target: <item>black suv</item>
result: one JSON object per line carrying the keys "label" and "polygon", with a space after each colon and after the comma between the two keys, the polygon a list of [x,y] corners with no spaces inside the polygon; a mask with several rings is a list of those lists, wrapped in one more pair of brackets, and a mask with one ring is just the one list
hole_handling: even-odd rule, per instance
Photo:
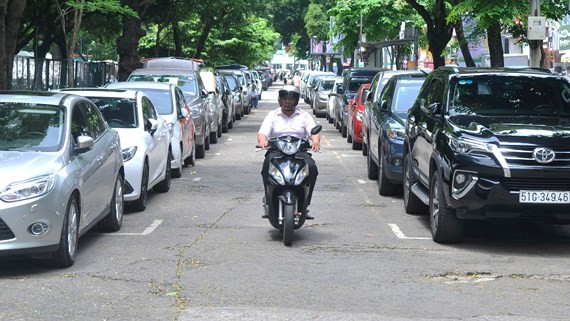
{"label": "black suv", "polygon": [[542,69],[494,69],[441,67],[429,75],[408,115],[404,139],[404,205],[407,213],[429,212],[433,240],[440,243],[459,242],[462,237],[464,220],[472,219],[501,220],[529,220],[537,222],[570,223],[570,83],[563,77]]}

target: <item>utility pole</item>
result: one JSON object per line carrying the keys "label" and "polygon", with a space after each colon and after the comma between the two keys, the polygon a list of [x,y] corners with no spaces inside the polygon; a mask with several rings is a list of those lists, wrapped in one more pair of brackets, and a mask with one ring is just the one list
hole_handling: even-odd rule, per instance
{"label": "utility pole", "polygon": [[[540,63],[541,59],[541,52],[542,40],[529,40],[530,54],[529,61],[530,63],[530,67],[541,67]],[[531,9],[530,16],[536,16],[536,17],[540,16],[540,0],[530,0],[530,7]],[[529,22],[529,28],[530,26],[530,20]]]}

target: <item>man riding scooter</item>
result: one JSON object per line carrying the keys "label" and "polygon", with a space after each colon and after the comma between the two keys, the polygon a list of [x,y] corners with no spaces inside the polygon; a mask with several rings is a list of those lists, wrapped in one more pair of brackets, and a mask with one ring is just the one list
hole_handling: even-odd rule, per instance
{"label": "man riding scooter", "polygon": [[[269,144],[269,139],[288,135],[302,139],[307,139],[311,134],[311,130],[316,126],[314,119],[309,113],[297,107],[300,97],[300,93],[298,88],[292,85],[285,85],[279,92],[278,102],[280,107],[270,112],[265,118],[259,130],[257,139],[259,148],[267,148]],[[308,178],[310,183],[309,192],[307,199],[309,205],[318,173],[316,165],[310,154],[305,151],[298,151],[294,157],[303,159],[307,162],[309,169],[309,173]],[[267,192],[268,173],[269,165],[273,158],[282,156],[282,152],[273,149],[269,149],[266,154],[261,174],[264,182],[264,192]],[[320,134],[311,135],[311,149],[314,152],[320,152]],[[306,219],[314,219],[306,213]]]}

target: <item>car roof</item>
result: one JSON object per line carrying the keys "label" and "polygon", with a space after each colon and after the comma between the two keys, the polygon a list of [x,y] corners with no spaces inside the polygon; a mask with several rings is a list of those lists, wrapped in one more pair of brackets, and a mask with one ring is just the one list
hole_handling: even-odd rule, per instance
{"label": "car roof", "polygon": [[149,58],[144,61],[142,68],[169,68],[167,69],[174,68],[179,68],[184,69],[195,70],[199,71],[201,66],[199,62],[190,59],[178,57],[159,57],[157,58]]}
{"label": "car roof", "polygon": [[114,88],[135,89],[151,89],[170,90],[172,86],[176,86],[174,84],[149,81],[126,81],[122,82],[109,83],[105,88]]}
{"label": "car roof", "polygon": [[71,93],[82,96],[94,96],[101,97],[124,98],[128,98],[135,99],[137,95],[137,91],[135,90],[120,89],[110,88],[65,88],[58,91]]}
{"label": "car roof", "polygon": [[193,75],[193,76],[197,75],[200,71],[187,69],[177,68],[140,68],[135,70],[130,74],[133,75],[182,75],[180,76],[189,75]]}
{"label": "car roof", "polygon": [[25,102],[31,104],[56,105],[63,105],[65,100],[71,97],[78,97],[72,94],[60,92],[52,91],[46,91],[20,90],[16,91],[12,90],[2,90],[0,93],[0,102]]}
{"label": "car roof", "polygon": [[476,67],[463,67],[443,66],[439,68],[438,67],[437,71],[445,71],[456,74],[461,75],[473,75],[480,74],[478,75],[489,74],[519,74],[539,76],[559,76],[548,69],[542,68],[525,67],[521,68],[497,67],[492,68]]}

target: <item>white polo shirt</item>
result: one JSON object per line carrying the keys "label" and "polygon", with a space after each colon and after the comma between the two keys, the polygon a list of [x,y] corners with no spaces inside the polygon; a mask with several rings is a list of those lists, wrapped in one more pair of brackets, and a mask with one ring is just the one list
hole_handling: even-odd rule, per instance
{"label": "white polo shirt", "polygon": [[307,139],[310,135],[310,131],[316,124],[312,116],[307,112],[297,107],[291,116],[285,116],[280,107],[268,113],[263,122],[259,130],[258,134],[262,134],[269,138],[279,137],[286,135],[290,135],[295,137]]}

